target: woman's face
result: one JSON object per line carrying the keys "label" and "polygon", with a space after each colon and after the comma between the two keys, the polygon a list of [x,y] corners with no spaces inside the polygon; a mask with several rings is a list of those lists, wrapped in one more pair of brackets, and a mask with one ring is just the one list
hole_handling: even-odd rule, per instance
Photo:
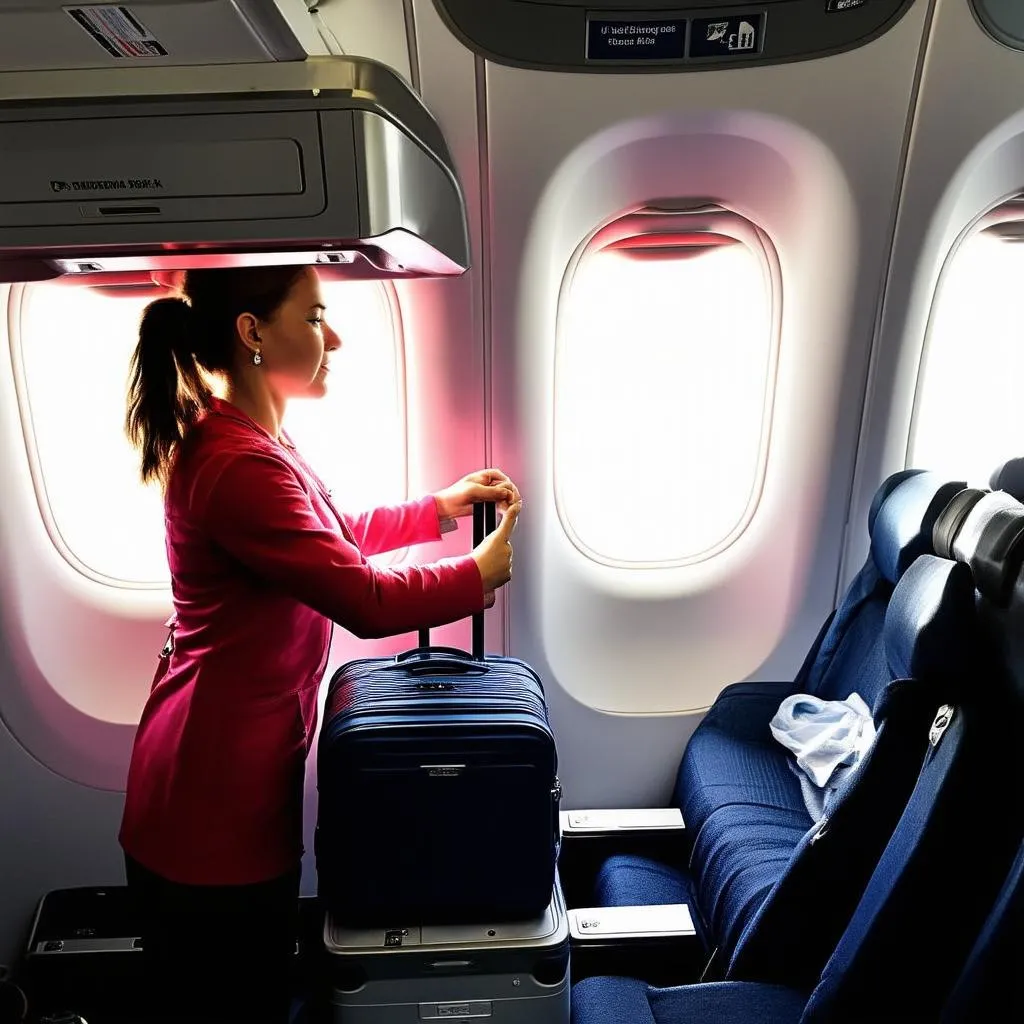
{"label": "woman's face", "polygon": [[274,390],[283,398],[321,397],[327,392],[328,354],[341,347],[341,340],[324,319],[325,309],[319,278],[314,268],[308,267],[292,287],[287,297],[271,318],[259,324],[260,351],[262,359],[261,370]]}

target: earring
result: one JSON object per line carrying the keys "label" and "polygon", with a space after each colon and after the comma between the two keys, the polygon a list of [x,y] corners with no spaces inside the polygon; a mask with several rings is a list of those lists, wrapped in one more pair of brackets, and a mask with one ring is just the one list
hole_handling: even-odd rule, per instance
{"label": "earring", "polygon": [[253,365],[257,366],[261,365],[262,361],[262,357],[260,352],[256,351],[252,357],[252,361]]}

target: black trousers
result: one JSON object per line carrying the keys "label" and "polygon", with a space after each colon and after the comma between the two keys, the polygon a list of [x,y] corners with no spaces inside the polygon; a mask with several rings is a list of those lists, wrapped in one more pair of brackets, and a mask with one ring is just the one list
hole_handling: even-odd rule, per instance
{"label": "black trousers", "polygon": [[155,874],[125,854],[126,878],[140,924],[149,1005],[140,1008],[140,1020],[173,1024],[286,1024],[294,981],[294,955],[298,926],[299,865],[285,876],[263,883],[233,886],[194,886],[175,883]]}

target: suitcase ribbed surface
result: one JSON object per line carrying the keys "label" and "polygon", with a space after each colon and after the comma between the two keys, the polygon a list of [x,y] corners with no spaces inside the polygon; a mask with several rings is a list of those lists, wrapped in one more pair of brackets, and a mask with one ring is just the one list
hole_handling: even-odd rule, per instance
{"label": "suitcase ribbed surface", "polygon": [[550,900],[557,856],[559,790],[556,752],[541,681],[526,662],[493,655],[481,661],[453,649],[426,648],[414,656],[360,659],[339,668],[330,684],[319,746],[317,856],[319,892],[326,905],[342,921],[468,922],[485,916],[508,921],[539,914]]}
{"label": "suitcase ribbed surface", "polygon": [[[365,723],[356,721],[372,715],[375,724],[399,724],[399,720],[413,720],[436,716],[453,719],[484,714],[536,724],[545,730],[549,729],[546,704],[541,683],[529,667],[515,659],[487,660],[486,673],[410,675],[420,666],[416,661],[396,662],[390,659],[364,659],[342,667],[332,680],[326,716],[333,733]],[[466,660],[468,665],[482,664]]]}

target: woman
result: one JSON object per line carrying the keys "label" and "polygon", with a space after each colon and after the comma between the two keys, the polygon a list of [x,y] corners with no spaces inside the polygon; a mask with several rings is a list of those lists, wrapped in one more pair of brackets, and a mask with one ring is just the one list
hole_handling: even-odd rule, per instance
{"label": "woman", "polygon": [[[437,495],[352,518],[335,510],[329,493],[281,429],[289,399],[325,395],[329,356],[342,342],[326,322],[319,278],[310,266],[188,271],[179,297],[158,299],[144,310],[130,384],[126,431],[141,453],[142,478],[162,485],[175,617],[135,739],[120,837],[129,887],[136,892],[156,1007],[173,1020],[284,1020],[300,878],[304,764],[316,726],[318,688],[324,676],[334,621],[359,637],[381,637],[451,622],[482,610],[511,575],[511,535],[521,504],[516,486],[497,469],[474,473]],[[469,555],[425,565],[383,569],[369,565],[366,556],[440,538],[442,522],[468,514],[482,500],[496,500],[505,514],[499,528]],[[224,398],[212,396],[208,374],[221,379]]]}

